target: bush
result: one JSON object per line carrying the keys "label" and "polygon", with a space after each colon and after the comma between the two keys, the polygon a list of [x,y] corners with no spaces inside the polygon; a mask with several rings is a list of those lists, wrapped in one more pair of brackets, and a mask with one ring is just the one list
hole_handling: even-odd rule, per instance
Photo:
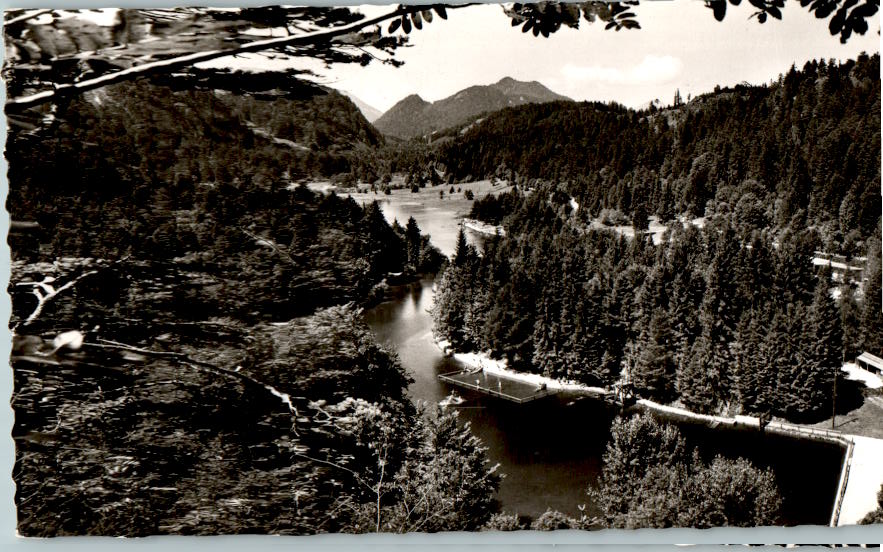
{"label": "bush", "polygon": [[600,216],[601,223],[606,226],[620,226],[631,225],[631,221],[627,216],[617,209],[602,209]]}
{"label": "bush", "polygon": [[579,529],[579,521],[561,512],[549,509],[548,509],[531,524],[531,530],[544,531],[575,529]]}
{"label": "bush", "polygon": [[483,531],[514,531],[525,530],[529,527],[519,519],[518,515],[505,512],[493,514],[481,529]]}

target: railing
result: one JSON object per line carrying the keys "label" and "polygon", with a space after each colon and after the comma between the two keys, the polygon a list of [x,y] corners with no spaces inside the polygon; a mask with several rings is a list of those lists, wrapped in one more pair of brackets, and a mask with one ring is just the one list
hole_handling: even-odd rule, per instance
{"label": "railing", "polygon": [[815,437],[847,446],[852,443],[851,439],[845,436],[839,431],[786,424],[779,422],[769,422],[764,429],[776,429],[786,433]]}
{"label": "railing", "polygon": [[829,526],[834,527],[838,525],[840,514],[850,472],[854,446],[854,442],[850,440],[847,448],[837,492],[835,499],[835,503]]}
{"label": "railing", "polygon": [[[511,395],[474,383],[457,379],[454,376],[464,373],[463,371],[457,371],[439,375],[439,379],[448,383],[466,388],[475,390],[495,397],[504,399],[521,404],[546,397],[558,393],[558,391],[553,389],[545,389],[537,392],[527,397],[518,397]],[[504,380],[502,376],[497,376]]]}
{"label": "railing", "polygon": [[763,426],[760,425],[759,421],[712,416],[698,415],[681,411],[676,408],[670,408],[647,401],[641,400],[641,404],[652,409],[674,415],[704,421],[714,427],[721,425],[756,427],[761,430],[774,432],[798,437],[809,438],[838,444],[846,447],[841,475],[830,522],[832,527],[837,525],[849,478],[855,444],[853,438],[838,431],[774,422],[770,422]]}

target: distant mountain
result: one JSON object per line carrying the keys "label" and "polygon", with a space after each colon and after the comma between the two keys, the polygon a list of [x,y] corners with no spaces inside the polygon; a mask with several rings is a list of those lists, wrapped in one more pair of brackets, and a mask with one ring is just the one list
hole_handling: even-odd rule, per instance
{"label": "distant mountain", "polygon": [[536,81],[523,82],[507,77],[494,84],[472,86],[444,99],[431,103],[424,100],[416,94],[406,97],[373,122],[376,128],[385,134],[406,139],[430,134],[435,131],[462,124],[478,114],[530,103],[543,103],[560,100],[570,101],[567,97],[555,93]]}
{"label": "distant mountain", "polygon": [[340,92],[349,98],[359,109],[367,121],[372,122],[372,123],[380,117],[383,113],[382,111],[366,103],[358,97],[350,92],[342,90]]}

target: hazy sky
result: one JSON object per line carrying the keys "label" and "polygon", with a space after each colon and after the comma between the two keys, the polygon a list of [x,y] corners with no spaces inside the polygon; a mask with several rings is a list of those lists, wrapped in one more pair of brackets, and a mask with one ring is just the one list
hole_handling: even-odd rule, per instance
{"label": "hazy sky", "polygon": [[[373,63],[367,67],[340,64],[321,71],[324,83],[351,92],[379,110],[385,110],[407,95],[417,93],[426,100],[435,101],[471,85],[493,83],[507,75],[520,80],[537,80],[554,91],[578,100],[611,100],[637,107],[657,98],[669,104],[677,88],[684,96],[711,91],[716,84],[767,83],[796,63],[799,68],[808,60],[818,58],[849,59],[864,51],[870,53],[880,51],[879,19],[872,23],[866,36],[854,35],[845,46],[828,32],[826,20],[817,20],[796,2],[788,2],[781,21],[771,20],[764,24],[748,18],[753,9],[747,2],[729,8],[724,22],[717,22],[701,0],[645,2],[635,8],[642,30],[605,31],[602,24],[582,22],[578,30],[563,28],[546,39],[512,28],[500,5],[475,6],[448,12],[448,21],[436,17],[433,23],[411,33],[411,47],[400,49],[396,56],[406,64],[399,68]],[[370,15],[382,13],[390,7],[367,6],[359,9]]]}

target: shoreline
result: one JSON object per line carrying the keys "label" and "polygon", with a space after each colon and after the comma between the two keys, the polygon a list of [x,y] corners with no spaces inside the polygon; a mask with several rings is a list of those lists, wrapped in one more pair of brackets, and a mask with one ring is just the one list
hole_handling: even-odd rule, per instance
{"label": "shoreline", "polygon": [[[878,458],[879,451],[883,451],[883,440],[840,432],[815,428],[811,426],[772,421],[761,427],[759,417],[737,415],[733,417],[701,414],[676,406],[665,405],[646,399],[638,399],[629,409],[642,408],[671,419],[703,424],[713,429],[722,426],[727,429],[750,430],[834,444],[843,449],[843,461],[829,526],[833,527],[856,523],[866,514],[876,509],[876,493],[883,482],[883,471],[871,464],[867,458]],[[446,356],[450,356],[466,366],[535,385],[546,384],[546,388],[579,393],[586,396],[601,398],[613,393],[605,389],[529,373],[518,372],[507,368],[505,360],[494,360],[486,353],[460,353],[453,350],[449,342],[433,337],[433,341]]]}
{"label": "shoreline", "polygon": [[468,353],[454,352],[449,342],[445,340],[434,339],[435,343],[446,356],[450,356],[463,364],[473,368],[480,368],[486,372],[538,386],[545,384],[548,389],[580,393],[582,394],[603,397],[609,393],[605,388],[588,386],[576,382],[561,380],[536,374],[515,371],[508,368],[506,361],[493,359],[486,353]]}
{"label": "shoreline", "polygon": [[[604,396],[614,393],[604,388],[588,386],[577,382],[553,378],[531,373],[519,372],[509,369],[505,360],[494,360],[486,353],[465,353],[455,352],[446,340],[433,339],[436,344],[446,356],[450,356],[467,366],[474,368],[481,368],[490,373],[536,385],[544,384],[550,389],[573,392],[596,396]],[[758,417],[739,415],[732,417],[697,413],[679,406],[667,405],[639,397],[634,404],[666,415],[713,425],[725,425],[735,427],[753,427],[760,428],[760,421]],[[843,432],[821,429],[806,425],[771,420],[764,429],[792,431],[811,437],[824,438],[821,440],[849,439],[857,436]],[[863,437],[867,439],[875,439],[871,437]]]}

